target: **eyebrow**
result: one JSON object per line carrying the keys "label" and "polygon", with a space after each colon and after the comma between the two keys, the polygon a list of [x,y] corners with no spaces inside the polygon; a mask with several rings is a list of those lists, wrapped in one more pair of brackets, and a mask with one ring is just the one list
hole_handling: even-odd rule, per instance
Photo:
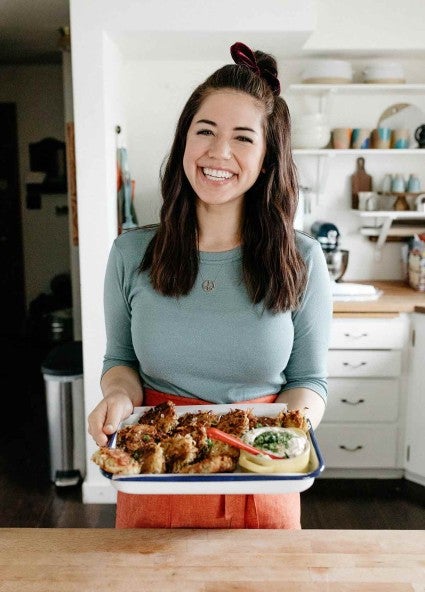
{"label": "eyebrow", "polygon": [[[247,127],[239,126],[234,128],[233,127],[234,131],[248,131],[257,134],[257,133],[254,129]],[[205,119],[201,119],[196,122],[196,124],[202,124],[202,123],[211,125],[212,126],[217,127],[216,123],[210,120]]]}

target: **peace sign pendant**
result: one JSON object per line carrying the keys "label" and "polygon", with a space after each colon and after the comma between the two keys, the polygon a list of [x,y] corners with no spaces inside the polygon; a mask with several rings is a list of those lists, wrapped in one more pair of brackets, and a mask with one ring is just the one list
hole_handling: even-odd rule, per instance
{"label": "peace sign pendant", "polygon": [[202,284],[202,288],[204,292],[209,293],[215,290],[215,282],[212,280],[204,280]]}

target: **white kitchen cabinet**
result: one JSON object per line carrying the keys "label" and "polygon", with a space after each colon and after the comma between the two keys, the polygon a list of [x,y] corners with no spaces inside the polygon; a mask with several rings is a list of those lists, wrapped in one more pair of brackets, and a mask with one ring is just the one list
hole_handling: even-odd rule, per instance
{"label": "white kitchen cabinet", "polygon": [[384,423],[371,426],[366,423],[355,425],[335,424],[326,426],[320,436],[321,449],[325,449],[324,453],[326,465],[336,469],[368,469],[372,468],[387,469],[393,469],[396,463],[397,453],[397,425]]}
{"label": "white kitchen cabinet", "polygon": [[406,421],[406,458],[405,465],[407,478],[425,486],[425,313],[412,313],[412,338],[409,350],[409,360],[408,395]]}
{"label": "white kitchen cabinet", "polygon": [[403,475],[403,447],[404,419],[403,378],[406,362],[406,351],[409,332],[409,319],[407,315],[402,314],[391,317],[377,318],[333,318],[330,348],[328,360],[329,381],[328,388],[328,404],[323,421],[317,430],[318,440],[325,459],[326,470],[323,477],[343,476],[399,477]]}
{"label": "white kitchen cabinet", "polygon": [[401,352],[398,350],[331,350],[328,356],[328,365],[329,375],[335,377],[357,378],[378,377],[388,376],[395,377],[399,376],[401,371]]}
{"label": "white kitchen cabinet", "polygon": [[398,418],[399,404],[399,380],[384,378],[364,378],[360,381],[354,378],[329,378],[328,383],[329,395],[326,411],[326,422],[353,423],[370,422],[371,418],[381,422],[396,422]]}

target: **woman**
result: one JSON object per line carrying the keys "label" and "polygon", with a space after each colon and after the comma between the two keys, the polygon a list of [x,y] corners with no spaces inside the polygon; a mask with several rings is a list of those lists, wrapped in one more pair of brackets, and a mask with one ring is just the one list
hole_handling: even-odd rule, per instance
{"label": "woman", "polygon": [[[105,445],[108,437],[137,405],[155,405],[168,399],[180,404],[255,402],[286,402],[289,409],[307,408],[310,421],[316,428],[324,412],[326,396],[326,360],[331,314],[331,303],[328,272],[321,248],[315,240],[292,229],[297,202],[297,178],[290,147],[290,115],[280,94],[275,58],[237,43],[230,48],[235,64],[222,66],[192,93],[178,121],[174,142],[162,176],[163,207],[158,227],[133,230],[118,236],[111,250],[105,280],[105,309],[107,344],[101,386],[104,397],[89,416],[89,431],[99,446]],[[151,496],[117,493],[117,527],[173,527],[300,528],[300,494],[239,496]]]}

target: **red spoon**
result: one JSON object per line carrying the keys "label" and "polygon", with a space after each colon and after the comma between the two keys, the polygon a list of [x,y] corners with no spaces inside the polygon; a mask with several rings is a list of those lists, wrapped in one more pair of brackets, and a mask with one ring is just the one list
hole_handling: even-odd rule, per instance
{"label": "red spoon", "polygon": [[244,442],[238,438],[216,428],[211,427],[207,429],[207,435],[212,439],[219,440],[230,445],[235,447],[246,451],[254,455],[265,455],[271,458],[271,459],[282,460],[282,457],[275,455],[271,453],[260,450]]}

